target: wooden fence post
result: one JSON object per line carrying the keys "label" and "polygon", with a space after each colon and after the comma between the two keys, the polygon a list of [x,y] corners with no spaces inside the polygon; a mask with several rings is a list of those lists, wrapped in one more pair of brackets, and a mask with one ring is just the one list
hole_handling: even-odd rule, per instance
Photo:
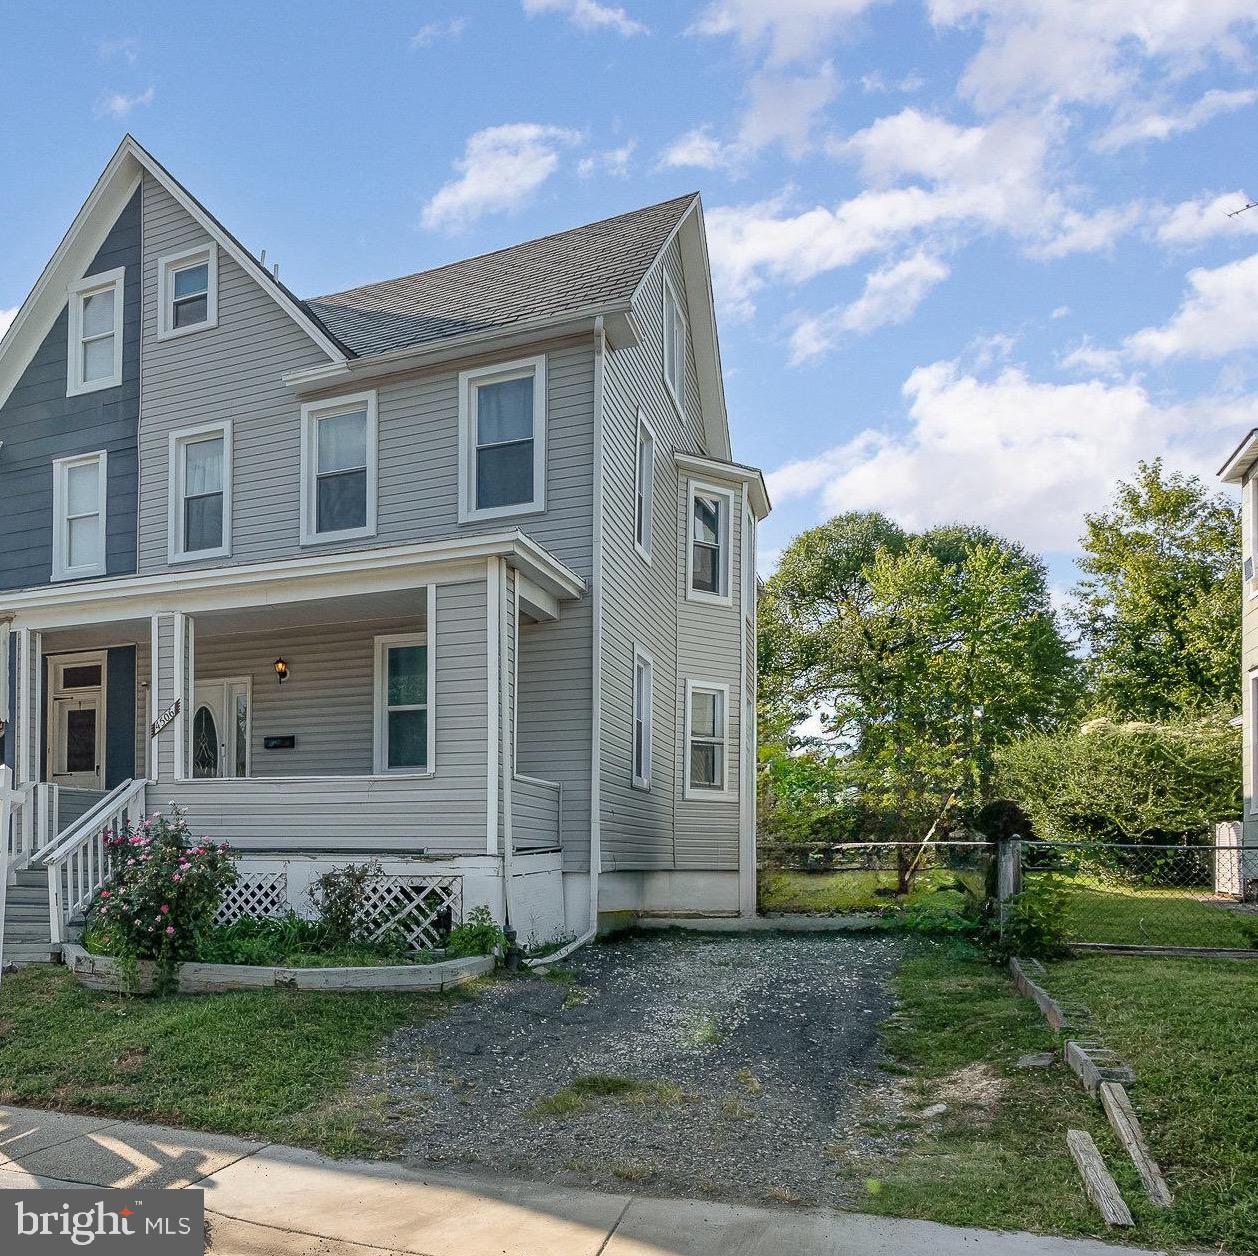
{"label": "wooden fence post", "polygon": [[1021,841],[1016,835],[998,843],[997,895],[1000,923],[1004,924],[1008,913],[1008,901],[1021,890]]}

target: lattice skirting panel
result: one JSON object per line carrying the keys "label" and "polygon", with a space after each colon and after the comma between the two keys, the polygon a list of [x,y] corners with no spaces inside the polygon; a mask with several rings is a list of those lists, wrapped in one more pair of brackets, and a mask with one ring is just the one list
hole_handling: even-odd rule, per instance
{"label": "lattice skirting panel", "polygon": [[215,924],[229,924],[242,917],[279,917],[289,910],[287,874],[282,872],[240,873],[235,884],[224,891],[223,897],[215,917]]}
{"label": "lattice skirting panel", "polygon": [[419,950],[437,946],[449,929],[462,922],[462,898],[463,878],[457,876],[439,877],[419,877],[389,874],[380,878],[368,887],[363,907],[364,922],[371,938],[376,941],[390,934],[404,938],[411,950]]}

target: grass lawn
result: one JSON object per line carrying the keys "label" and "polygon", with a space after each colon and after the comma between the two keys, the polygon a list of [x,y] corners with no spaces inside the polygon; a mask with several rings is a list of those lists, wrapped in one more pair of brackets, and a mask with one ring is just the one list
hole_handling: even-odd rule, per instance
{"label": "grass lawn", "polygon": [[941,907],[960,907],[963,895],[950,888],[959,874],[945,869],[928,869],[919,874],[910,893],[902,898],[876,893],[880,889],[894,889],[898,881],[894,871],[849,871],[825,872],[763,871],[760,875],[760,910],[767,912],[792,912],[843,913],[882,912],[929,904]]}
{"label": "grass lawn", "polygon": [[331,994],[272,990],[156,999],[122,997],[85,991],[64,968],[32,967],[4,976],[0,991],[0,1101],[142,1119],[311,1146],[339,1156],[382,1151],[370,1113],[343,1093],[355,1063],[393,1029],[443,1012],[455,995]]}
{"label": "grass lawn", "polygon": [[1209,1248],[1223,1242],[1230,1253],[1258,1253],[1258,1095],[1254,1027],[1258,1022],[1258,963],[1243,961],[1163,960],[1108,955],[1054,965],[1049,988],[1090,1003],[1097,1032],[1133,1065],[1138,1080],[1131,1097],[1177,1200],[1172,1211],[1160,1212],[1147,1203],[1131,1163],[1111,1133],[1101,1110],[1059,1062],[1047,1069],[1016,1069],[1018,1055],[1060,1046],[1030,1002],[1016,996],[1006,978],[961,943],[928,943],[906,962],[899,979],[900,1013],[886,1026],[886,1046],[907,1074],[915,1103],[926,1104],[962,1070],[982,1065],[1001,1093],[980,1109],[951,1103],[948,1112],[896,1154],[855,1166],[867,1178],[867,1210],[998,1229],[1025,1229],[1112,1238],[1087,1200],[1064,1142],[1067,1127],[1092,1133],[1138,1222],[1130,1241]]}

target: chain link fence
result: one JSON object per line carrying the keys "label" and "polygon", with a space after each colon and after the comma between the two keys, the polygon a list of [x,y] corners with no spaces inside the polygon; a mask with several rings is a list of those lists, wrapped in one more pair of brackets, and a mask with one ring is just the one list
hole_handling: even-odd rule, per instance
{"label": "chain link fence", "polygon": [[883,842],[762,844],[758,850],[758,890],[760,912],[805,912],[839,915],[873,915],[884,917],[908,912],[963,907],[969,895],[981,900],[994,894],[994,844],[983,841],[933,841],[927,842]]}
{"label": "chain link fence", "polygon": [[1020,845],[1022,889],[1051,883],[1065,896],[1067,940],[1075,945],[1102,945],[1141,948],[1189,948],[1246,950],[1258,947],[1258,848],[1235,845],[1135,845],[1022,841]]}

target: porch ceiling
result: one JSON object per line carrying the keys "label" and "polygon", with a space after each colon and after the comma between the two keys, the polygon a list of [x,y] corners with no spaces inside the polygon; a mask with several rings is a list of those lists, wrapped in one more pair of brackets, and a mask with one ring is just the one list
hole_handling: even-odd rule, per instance
{"label": "porch ceiling", "polygon": [[425,621],[426,601],[423,589],[410,589],[350,596],[316,599],[311,601],[195,612],[194,617],[199,637],[214,636],[319,625],[397,619],[410,619],[421,625]]}

